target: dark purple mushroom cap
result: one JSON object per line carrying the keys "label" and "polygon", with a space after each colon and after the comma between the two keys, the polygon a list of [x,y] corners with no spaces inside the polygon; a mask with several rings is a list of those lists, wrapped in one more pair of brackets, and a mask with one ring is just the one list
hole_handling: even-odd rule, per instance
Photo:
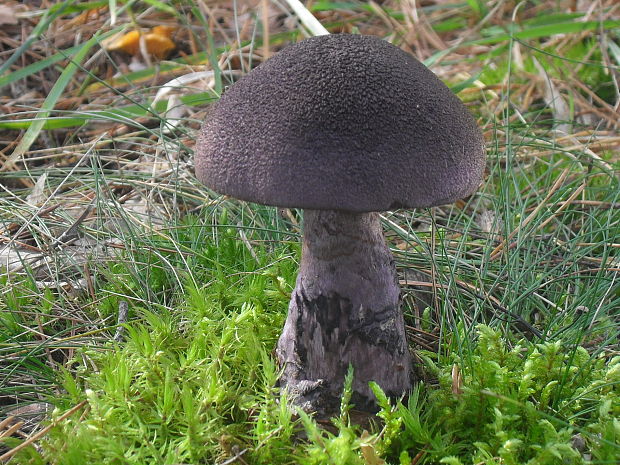
{"label": "dark purple mushroom cap", "polygon": [[286,48],[239,80],[225,92],[204,123],[196,148],[195,166],[198,178],[213,190],[239,199],[275,206],[362,212],[387,210],[402,207],[418,208],[450,203],[473,192],[480,183],[485,162],[484,140],[476,122],[461,101],[426,67],[406,52],[376,37],[343,34],[313,37]]}

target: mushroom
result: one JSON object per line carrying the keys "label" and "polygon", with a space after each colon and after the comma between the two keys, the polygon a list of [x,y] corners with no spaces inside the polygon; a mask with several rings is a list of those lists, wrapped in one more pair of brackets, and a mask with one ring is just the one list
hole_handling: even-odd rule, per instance
{"label": "mushroom", "polygon": [[371,411],[377,407],[368,383],[373,380],[391,397],[403,396],[411,389],[412,373],[394,260],[384,240],[378,212],[399,208],[420,208],[449,203],[472,193],[481,181],[485,160],[483,137],[475,121],[464,105],[430,70],[407,53],[377,37],[345,34],[314,37],[287,47],[232,85],[208,115],[197,143],[195,163],[198,178],[214,191],[244,200],[269,205],[304,209],[303,242],[300,270],[289,306],[288,316],[275,351],[283,370],[279,383],[303,409],[325,416],[337,410],[349,364],[354,368],[353,401],[358,409]]}

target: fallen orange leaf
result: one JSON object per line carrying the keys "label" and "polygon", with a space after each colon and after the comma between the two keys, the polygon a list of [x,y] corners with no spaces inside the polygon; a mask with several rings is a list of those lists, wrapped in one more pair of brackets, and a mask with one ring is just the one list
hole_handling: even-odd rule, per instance
{"label": "fallen orange leaf", "polygon": [[163,36],[170,38],[175,30],[177,28],[175,28],[171,26],[163,25],[159,25],[152,28],[151,32],[158,35]]}
{"label": "fallen orange leaf", "polygon": [[[154,57],[161,59],[165,58],[175,47],[175,43],[170,38],[174,29],[173,27],[160,25],[153,28],[148,32],[144,36],[145,43],[147,52]],[[140,45],[141,31],[133,30],[114,40],[107,44],[106,49],[113,51],[122,51],[134,56],[140,54]]]}

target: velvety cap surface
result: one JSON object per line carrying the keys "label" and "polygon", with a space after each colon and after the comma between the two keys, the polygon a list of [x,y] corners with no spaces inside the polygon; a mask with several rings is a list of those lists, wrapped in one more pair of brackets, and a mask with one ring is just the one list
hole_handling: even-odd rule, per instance
{"label": "velvety cap surface", "polygon": [[245,200],[276,206],[357,211],[380,211],[402,207],[425,207],[452,202],[473,192],[481,180],[485,158],[483,137],[474,119],[462,103],[430,70],[404,51],[376,37],[355,35],[326,35],[308,39],[285,49],[252,71],[229,88],[207,117],[196,146],[196,172],[200,180],[215,191]]}

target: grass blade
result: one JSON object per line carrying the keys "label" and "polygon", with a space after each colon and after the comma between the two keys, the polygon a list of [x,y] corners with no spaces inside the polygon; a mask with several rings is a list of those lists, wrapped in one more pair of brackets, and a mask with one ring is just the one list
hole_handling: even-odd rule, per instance
{"label": "grass blade", "polygon": [[[75,54],[82,47],[79,45],[62,50],[55,54],[47,58],[33,63],[4,76],[0,76],[0,89],[3,87],[21,79],[25,78],[59,62],[65,60],[70,56]],[[100,35],[100,40],[103,40],[115,34],[124,28],[120,27],[109,31]]]}
{"label": "grass blade", "polygon": [[43,128],[47,118],[59,99],[63,93],[65,88],[79,68],[79,65],[93,46],[98,43],[100,35],[96,34],[80,47],[67,66],[63,71],[43,103],[41,109],[38,113],[35,121],[31,124],[12,154],[7,158],[6,162],[0,171],[8,169],[14,164],[17,159],[25,153],[36,139]]}
{"label": "grass blade", "polygon": [[312,15],[304,5],[298,0],[286,0],[288,4],[298,17],[301,22],[312,34],[316,36],[330,34],[327,30],[314,15]]}
{"label": "grass blade", "polygon": [[73,1],[63,3],[61,7],[54,9],[46,10],[45,14],[41,20],[34,29],[30,35],[5,62],[0,68],[0,75],[6,72],[13,63],[30,47],[32,43],[40,37],[42,33],[46,31],[54,20],[64,12],[65,8],[72,4]]}
{"label": "grass blade", "polygon": [[[28,118],[16,120],[0,121],[0,129],[17,130],[29,129],[36,124],[40,125],[40,129],[48,130],[79,126],[91,121],[103,121],[122,122],[134,126],[142,128],[140,124],[135,121],[136,118],[147,117],[157,117],[157,113],[165,112],[167,107],[168,99],[163,99],[156,102],[152,105],[140,105],[136,104],[118,108],[112,108],[108,110],[85,111],[79,112],[68,112],[68,116],[53,117],[49,117],[49,110],[46,117],[40,118],[38,113],[37,118]],[[201,92],[199,93],[186,95],[180,97],[180,101],[185,105],[193,107],[209,103],[215,98],[212,92]]]}
{"label": "grass blade", "polygon": [[511,39],[532,39],[560,34],[570,34],[603,28],[609,30],[620,27],[620,20],[608,20],[606,21],[583,21],[585,22],[575,21],[555,24],[551,24],[524,29],[518,30],[512,25],[512,31],[486,38],[474,40],[466,43],[468,45],[480,45],[491,44],[506,41]]}

